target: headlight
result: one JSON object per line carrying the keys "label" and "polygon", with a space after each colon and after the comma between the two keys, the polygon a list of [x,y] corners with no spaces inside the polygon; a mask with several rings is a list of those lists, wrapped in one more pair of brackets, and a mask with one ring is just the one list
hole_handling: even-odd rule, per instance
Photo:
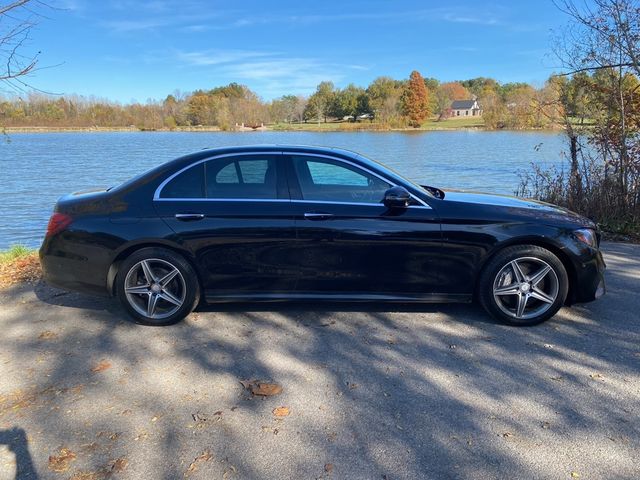
{"label": "headlight", "polygon": [[596,248],[598,243],[597,237],[595,231],[591,229],[583,229],[575,230],[573,233],[576,238],[583,243],[584,243],[591,247]]}

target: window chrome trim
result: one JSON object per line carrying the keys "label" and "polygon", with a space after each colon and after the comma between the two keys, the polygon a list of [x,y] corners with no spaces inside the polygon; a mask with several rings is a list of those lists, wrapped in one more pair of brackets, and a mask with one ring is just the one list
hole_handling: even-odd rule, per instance
{"label": "window chrome trim", "polygon": [[175,198],[154,198],[154,201],[158,201],[162,202],[167,201],[176,201],[183,202],[181,201],[198,202],[283,202],[290,203],[293,201],[289,199],[274,199],[258,198],[254,199],[242,198],[204,198],[200,197],[186,198],[177,197]]}
{"label": "window chrome trim", "polygon": [[[223,158],[239,156],[262,155],[274,155],[303,156],[323,158],[348,164],[356,168],[364,171],[388,183],[393,187],[398,186],[397,184],[386,177],[363,166],[347,160],[323,154],[316,153],[272,151],[270,152],[237,152],[218,155],[211,157],[205,158],[184,167],[167,178],[155,189],[153,201],[202,201],[225,202],[279,202],[302,203],[325,204],[372,206],[384,206],[383,203],[343,202],[337,201],[328,201],[297,199],[260,199],[238,198],[204,198],[200,197],[186,198],[161,198],[160,195],[163,188],[174,178],[189,169],[207,161]],[[410,196],[422,205],[411,205],[406,208],[417,208],[432,209],[428,204],[409,191]]]}
{"label": "window chrome trim", "polygon": [[[264,152],[259,151],[257,152],[236,152],[225,154],[217,155],[199,160],[184,167],[171,175],[162,182],[155,190],[153,200],[156,201],[165,201],[169,200],[174,201],[197,201],[216,200],[227,201],[227,199],[209,199],[200,197],[186,198],[161,198],[160,195],[163,188],[174,178],[189,169],[207,161],[222,158],[239,156],[262,155],[282,155],[282,152],[278,151]],[[268,201],[290,201],[285,199],[274,199]],[[247,201],[254,201],[257,199],[244,199]]]}

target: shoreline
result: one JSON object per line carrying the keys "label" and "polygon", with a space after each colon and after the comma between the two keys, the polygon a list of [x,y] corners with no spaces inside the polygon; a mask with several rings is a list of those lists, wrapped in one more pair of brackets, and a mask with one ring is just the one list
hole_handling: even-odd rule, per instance
{"label": "shoreline", "polygon": [[483,126],[433,126],[414,128],[384,128],[376,124],[370,126],[344,127],[340,125],[352,125],[340,123],[336,124],[310,124],[306,125],[296,124],[287,126],[279,125],[272,125],[254,129],[245,127],[241,128],[222,129],[215,126],[201,126],[149,129],[142,129],[135,127],[44,127],[35,126],[15,127],[3,127],[0,132],[6,135],[21,133],[98,133],[121,132],[150,133],[159,132],[164,133],[171,132],[175,133],[192,132],[220,133],[255,132],[300,132],[327,133],[346,132],[350,133],[373,132],[387,133],[392,132],[436,132],[471,131],[494,132],[506,131],[511,132],[537,132],[560,133],[562,129],[547,128],[543,129],[490,129]]}

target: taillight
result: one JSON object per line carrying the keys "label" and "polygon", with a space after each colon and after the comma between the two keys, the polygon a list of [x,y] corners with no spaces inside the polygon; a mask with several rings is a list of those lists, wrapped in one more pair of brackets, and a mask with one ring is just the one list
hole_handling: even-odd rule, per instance
{"label": "taillight", "polygon": [[67,228],[72,222],[72,217],[66,214],[55,212],[57,213],[53,213],[49,220],[47,228],[46,236],[48,237],[56,234],[61,232]]}

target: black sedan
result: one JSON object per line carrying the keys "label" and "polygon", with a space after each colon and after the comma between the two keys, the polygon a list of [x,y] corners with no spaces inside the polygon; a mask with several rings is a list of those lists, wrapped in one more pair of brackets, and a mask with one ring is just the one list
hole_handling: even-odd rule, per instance
{"label": "black sedan", "polygon": [[352,152],[330,148],[270,145],[206,150],[168,162],[113,189],[67,194],[56,203],[40,253],[45,280],[58,287],[98,294],[117,295],[127,311],[142,324],[167,325],[186,317],[200,302],[298,300],[425,302],[470,302],[475,299],[495,318],[513,325],[533,325],[552,317],[563,305],[594,300],[605,293],[603,258],[599,250],[600,235],[594,223],[565,209],[540,202],[504,196],[448,191],[414,184],[388,168]]}

